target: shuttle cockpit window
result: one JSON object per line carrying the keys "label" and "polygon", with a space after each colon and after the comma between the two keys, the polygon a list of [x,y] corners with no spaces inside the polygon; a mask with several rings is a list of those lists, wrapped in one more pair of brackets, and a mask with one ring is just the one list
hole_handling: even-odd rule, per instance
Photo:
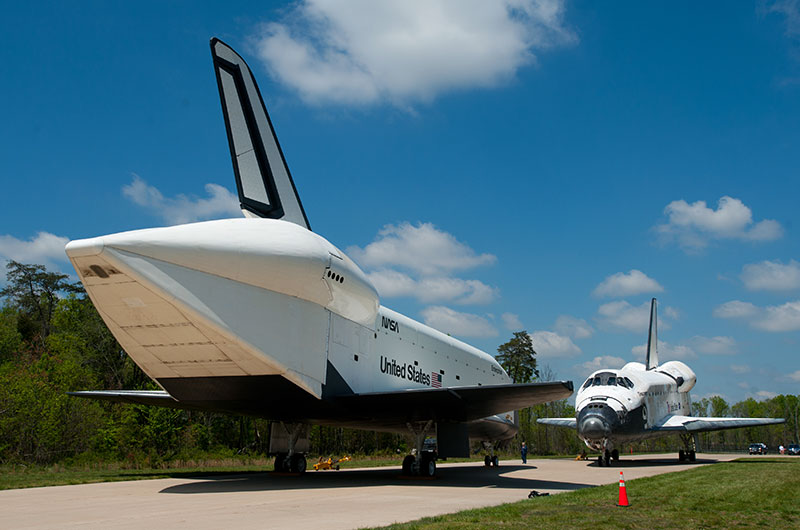
{"label": "shuttle cockpit window", "polygon": [[628,385],[623,377],[618,377],[617,380],[617,385],[620,386],[624,387],[629,388]]}
{"label": "shuttle cockpit window", "polygon": [[[596,374],[591,382],[592,386],[611,385],[616,385],[616,374],[607,372],[602,373]],[[586,386],[588,386],[590,381],[587,381]]]}
{"label": "shuttle cockpit window", "polygon": [[583,386],[584,389],[589,387],[592,386],[593,378],[591,377],[589,377]]}

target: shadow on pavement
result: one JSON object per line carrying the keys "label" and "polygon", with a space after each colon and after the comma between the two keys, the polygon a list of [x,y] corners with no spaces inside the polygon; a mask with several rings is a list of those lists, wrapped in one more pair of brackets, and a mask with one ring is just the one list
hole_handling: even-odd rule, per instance
{"label": "shadow on pavement", "polygon": [[496,468],[476,467],[463,466],[457,467],[440,467],[437,471],[437,477],[432,479],[403,477],[398,468],[381,468],[324,472],[307,472],[302,475],[279,474],[270,472],[258,473],[234,473],[217,476],[203,477],[181,484],[164,488],[160,493],[180,494],[217,493],[302,489],[332,489],[356,487],[388,486],[427,487],[501,488],[527,490],[535,489],[556,490],[573,490],[594,486],[589,484],[543,480],[532,478],[506,476],[512,472],[520,470],[536,470],[535,465],[519,466],[509,465]]}
{"label": "shadow on pavement", "polygon": [[[650,467],[684,466],[689,465],[700,465],[716,463],[720,461],[712,457],[703,458],[698,457],[695,462],[682,462],[678,460],[677,456],[672,458],[666,457],[646,459],[641,458],[633,460],[627,460],[621,456],[619,461],[611,463],[610,468],[618,468],[623,469],[627,468]],[[599,467],[596,458],[587,462],[586,466]]]}

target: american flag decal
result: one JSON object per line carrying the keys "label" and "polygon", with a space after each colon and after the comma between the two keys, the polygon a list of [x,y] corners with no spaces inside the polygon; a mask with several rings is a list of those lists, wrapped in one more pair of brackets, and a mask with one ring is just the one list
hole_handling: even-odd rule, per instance
{"label": "american flag decal", "polygon": [[440,373],[436,372],[432,372],[431,375],[431,386],[435,388],[441,388],[442,384],[442,376]]}

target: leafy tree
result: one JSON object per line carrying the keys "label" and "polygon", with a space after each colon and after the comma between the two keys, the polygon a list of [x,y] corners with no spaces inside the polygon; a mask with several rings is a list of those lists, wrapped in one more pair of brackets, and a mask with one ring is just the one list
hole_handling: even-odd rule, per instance
{"label": "leafy tree", "polygon": [[512,339],[498,347],[496,359],[506,371],[509,375],[514,383],[527,383],[539,377],[539,373],[537,366],[536,353],[532,345],[532,341],[528,333],[524,331],[514,332]]}
{"label": "leafy tree", "polygon": [[0,291],[0,296],[5,297],[19,312],[18,328],[25,340],[33,341],[38,337],[39,342],[43,342],[51,331],[51,323],[54,312],[59,299],[59,293],[71,293],[84,292],[80,285],[68,281],[68,276],[64,274],[48,272],[44,266],[36,264],[28,265],[11,260],[7,263],[7,286]]}
{"label": "leafy tree", "polygon": [[22,337],[18,330],[17,317],[17,313],[13,308],[7,307],[3,307],[0,311],[0,364],[10,358],[19,351],[23,344]]}

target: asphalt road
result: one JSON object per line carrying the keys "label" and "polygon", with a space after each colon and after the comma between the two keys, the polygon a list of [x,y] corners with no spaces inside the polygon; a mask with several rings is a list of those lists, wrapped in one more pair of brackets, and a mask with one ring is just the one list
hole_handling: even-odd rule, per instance
{"label": "asphalt road", "polygon": [[[699,455],[695,464],[678,463],[676,454],[624,458],[614,467],[598,467],[596,462],[561,459],[529,459],[526,466],[519,461],[502,461],[500,468],[487,468],[477,463],[441,464],[435,479],[401,478],[399,467],[310,472],[300,476],[271,473],[218,475],[207,477],[148,480],[0,491],[0,527],[19,529],[57,528],[62,529],[174,529],[185,528],[195,530],[227,528],[246,529],[282,528],[328,530],[376,526],[525,499],[531,490],[556,493],[617,482],[621,470],[627,480],[731,460],[743,455]],[[640,492],[628,487],[629,500],[633,503]],[[616,495],[608,503],[617,503]]]}

